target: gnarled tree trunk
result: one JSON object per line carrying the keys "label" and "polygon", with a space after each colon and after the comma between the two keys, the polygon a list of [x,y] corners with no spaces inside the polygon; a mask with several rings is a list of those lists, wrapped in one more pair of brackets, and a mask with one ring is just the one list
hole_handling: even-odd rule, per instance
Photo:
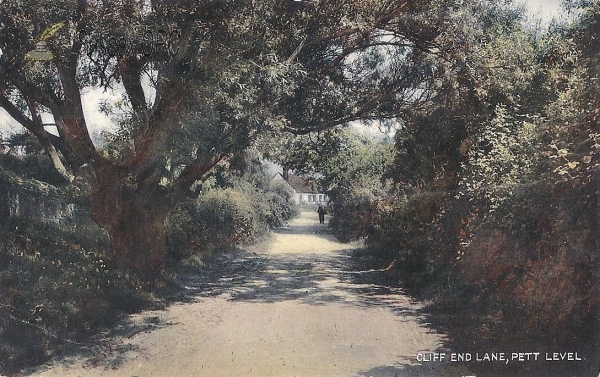
{"label": "gnarled tree trunk", "polygon": [[112,245],[114,257],[118,266],[122,268],[136,271],[148,276],[156,276],[163,272],[165,252],[165,220],[170,210],[175,204],[166,190],[153,179],[138,181],[123,168],[112,165],[106,165],[96,169],[96,178],[91,195],[92,215],[94,220],[108,231]]}

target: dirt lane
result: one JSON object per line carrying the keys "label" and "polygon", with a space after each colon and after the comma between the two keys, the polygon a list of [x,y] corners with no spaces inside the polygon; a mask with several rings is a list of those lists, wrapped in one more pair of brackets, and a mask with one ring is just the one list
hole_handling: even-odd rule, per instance
{"label": "dirt lane", "polygon": [[440,371],[416,365],[415,354],[421,351],[433,351],[441,347],[443,339],[425,326],[415,312],[418,306],[397,289],[361,282],[356,278],[361,272],[349,270],[349,245],[337,242],[317,220],[317,214],[309,212],[292,221],[289,227],[273,234],[269,241],[252,248],[249,253],[226,260],[211,274],[203,274],[187,282],[188,290],[194,294],[193,302],[173,305],[164,311],[145,312],[131,317],[123,327],[133,329],[98,346],[93,357],[76,356],[57,361],[52,368],[38,371],[35,376],[162,376],[308,376],[437,376]]}

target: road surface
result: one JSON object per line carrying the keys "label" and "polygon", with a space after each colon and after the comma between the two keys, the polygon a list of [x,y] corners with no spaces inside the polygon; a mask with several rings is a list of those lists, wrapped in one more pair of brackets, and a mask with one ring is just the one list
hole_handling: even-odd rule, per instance
{"label": "road surface", "polygon": [[122,376],[127,377],[166,376],[253,376],[268,377],[305,376],[309,377],[390,376],[439,376],[442,363],[418,364],[416,355],[420,352],[432,352],[442,348],[443,336],[432,331],[417,310],[419,306],[398,289],[364,282],[363,276],[386,273],[382,270],[352,270],[350,253],[353,246],[338,242],[318,220],[317,212],[304,212],[285,228],[274,232],[268,240],[251,248],[245,253],[220,260],[220,266],[187,281],[187,289],[193,293],[191,302],[173,304],[164,311],[151,311],[132,316],[121,328],[120,335],[101,342],[89,353],[57,360],[32,375],[39,376]]}

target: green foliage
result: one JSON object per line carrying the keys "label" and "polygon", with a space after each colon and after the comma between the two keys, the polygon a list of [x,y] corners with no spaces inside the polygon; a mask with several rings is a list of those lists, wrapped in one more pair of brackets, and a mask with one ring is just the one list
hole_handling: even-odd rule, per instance
{"label": "green foliage", "polygon": [[4,168],[24,178],[29,178],[48,183],[55,186],[64,186],[66,182],[56,171],[50,162],[45,156],[35,155],[31,155],[17,156],[0,154],[0,165]]}
{"label": "green foliage", "polygon": [[[158,112],[174,115],[155,127],[161,140],[144,140],[158,152],[132,176],[157,177],[166,189],[187,169],[206,155],[227,156],[209,175],[205,170],[192,183],[203,192],[198,200],[184,202],[169,218],[170,253],[176,260],[257,239],[268,225],[275,226],[294,215],[288,192],[267,190],[268,179],[257,157],[245,154],[253,147],[319,184],[335,202],[332,228],[341,240],[365,239],[368,251],[396,264],[401,279],[434,301],[443,318],[452,317],[456,338],[483,348],[523,344],[530,349],[579,341],[591,345],[598,309],[598,201],[600,133],[599,4],[590,0],[565,0],[573,8],[582,11],[572,25],[554,25],[547,33],[524,26],[523,9],[509,1],[435,1],[402,3],[388,1],[276,2],[198,2],[204,9],[192,25],[190,43],[181,60],[171,63],[166,50],[131,62],[132,76],[152,75],[161,100],[169,96],[161,88],[177,89],[174,102],[157,103]],[[26,237],[8,242],[2,275],[11,298],[44,326],[54,326],[63,310],[71,309],[77,325],[86,328],[92,320],[84,315],[83,298],[62,308],[57,291],[73,296],[104,283],[106,260],[90,251],[46,260],[31,250]],[[20,109],[27,107],[15,83],[37,87],[36,102],[64,93],[54,65],[35,63],[25,66],[20,59],[49,19],[76,19],[72,2],[59,1],[39,12],[41,2],[2,2],[0,32],[1,68],[11,64],[4,87],[8,98]],[[114,14],[96,6],[86,20],[100,32],[119,37],[157,23],[182,31],[189,9],[184,2],[172,2],[172,9],[155,2],[152,12],[131,12],[126,1],[113,1]],[[124,100],[118,131],[108,137],[105,153],[110,161],[122,163],[135,156],[136,136],[143,139],[146,125],[138,119],[156,104],[134,112]],[[109,87],[128,76],[106,52],[94,51],[77,76],[82,85]],[[346,129],[327,130],[356,121],[399,123],[394,146],[363,138]],[[32,304],[14,288],[21,283],[34,293],[51,292],[52,301]],[[73,36],[59,31],[52,46],[59,57],[69,50]],[[17,169],[34,174],[27,161],[5,160]],[[44,270],[57,274],[56,281],[45,278],[29,279],[28,270],[40,276]],[[129,282],[126,277],[112,277],[110,281]],[[77,292],[68,291],[71,282],[78,287]],[[297,135],[280,137],[283,130]],[[394,10],[388,18],[380,16]]]}
{"label": "green foliage", "polygon": [[[345,229],[362,229],[356,224],[362,216],[368,218],[366,249],[386,262],[396,261],[397,275],[404,284],[433,302],[431,307],[449,332],[456,348],[549,347],[575,347],[592,350],[599,307],[597,297],[600,266],[597,229],[599,117],[597,102],[599,77],[596,32],[600,13],[597,6],[590,6],[573,25],[543,33],[526,29],[519,23],[518,11],[480,5],[465,8],[456,17],[455,32],[465,38],[464,45],[440,44],[453,47],[439,52],[448,58],[431,61],[432,92],[429,100],[407,112],[396,135],[396,161],[386,174],[394,178],[394,190],[376,199],[365,195],[362,202],[337,222]],[[452,42],[452,36],[440,36],[447,42]]]}
{"label": "green foliage", "polygon": [[275,190],[276,191],[269,191],[264,193],[266,203],[269,209],[269,213],[266,214],[266,219],[267,225],[271,228],[275,228],[283,226],[290,220],[298,215],[299,211],[293,199],[289,193]]}
{"label": "green foliage", "polygon": [[448,198],[444,193],[432,193],[414,192],[412,196],[399,198],[389,195],[387,201],[378,203],[377,208],[378,214],[374,219],[372,230],[364,245],[369,251],[378,255],[388,263],[392,261],[396,262],[398,276],[406,287],[419,290],[437,281],[435,277],[443,267],[435,254],[439,249],[432,249],[432,234],[431,230],[432,222],[440,208],[444,206]]}
{"label": "green foliage", "polygon": [[589,253],[595,248],[594,215],[597,198],[591,185],[576,187],[566,184],[557,185],[540,183],[518,190],[500,209],[496,216],[483,220],[479,230],[473,224],[482,219],[475,219],[465,229],[473,232],[471,241],[464,246],[458,266],[468,283],[489,291],[490,295],[500,297],[506,300],[510,297],[526,315],[523,319],[523,327],[542,333],[551,327],[555,337],[558,331],[580,331],[584,328],[592,329],[586,323],[592,323],[598,309],[596,296],[591,292],[597,292],[599,259],[595,253]]}
{"label": "green foliage", "polygon": [[108,237],[94,223],[79,224],[77,228],[68,228],[36,222],[30,219],[9,219],[0,230],[1,245],[0,250],[0,319],[3,324],[0,329],[0,370],[2,374],[13,373],[33,363],[44,361],[55,352],[89,335],[100,327],[110,325],[126,313],[132,313],[158,303],[149,292],[146,283],[139,277],[118,270],[113,264],[108,253]]}
{"label": "green foliage", "polygon": [[[72,179],[69,170],[88,163],[99,177],[92,199],[97,221],[109,231],[113,240],[131,240],[113,224],[130,220],[117,217],[146,210],[146,203],[161,204],[153,213],[158,217],[166,216],[183,196],[203,183],[217,163],[243,153],[264,135],[288,131],[297,135],[326,130],[355,121],[392,122],[438,89],[436,82],[447,74],[431,75],[440,47],[434,39],[452,34],[450,14],[459,3],[433,0],[402,3],[388,0],[312,2],[308,1],[167,1],[134,2],[129,0],[57,2],[14,0],[0,5],[0,28],[2,107],[39,138],[58,171],[68,179]],[[125,93],[121,104],[113,109],[101,103],[105,111],[124,110],[114,133],[106,136],[105,150],[92,143],[83,110],[82,93],[89,89],[118,89]],[[144,268],[130,257],[119,258],[121,265],[160,271],[161,243],[150,243],[153,247],[115,242],[114,252],[119,255],[154,254]],[[46,42],[55,58],[52,62],[30,62],[22,58],[46,27],[61,21],[65,26]],[[61,135],[51,138],[35,115],[40,111],[53,114]],[[149,41],[147,33],[161,34],[162,30],[174,39]],[[131,204],[131,211],[121,211],[120,200]]]}
{"label": "green foliage", "polygon": [[[380,15],[393,10],[399,5],[388,1],[357,2],[353,1],[338,1],[325,5],[279,1],[224,3],[217,6],[209,2],[196,4],[203,11],[189,12],[193,7],[183,2],[166,5],[154,4],[152,13],[136,12],[130,2],[116,1],[108,12],[100,6],[92,7],[90,23],[95,26],[94,35],[117,39],[129,36],[134,41],[143,40],[142,31],[157,24],[166,29],[182,32],[188,13],[198,15],[195,21],[188,53],[181,65],[174,68],[168,65],[169,58],[162,50],[138,61],[132,60],[132,67],[154,78],[158,90],[161,82],[172,80],[181,84],[177,90],[184,93],[178,115],[167,120],[170,124],[159,155],[154,156],[157,170],[169,183],[175,180],[182,169],[203,153],[240,154],[257,139],[268,133],[280,135],[282,130],[304,133],[313,130],[326,129],[358,119],[376,119],[379,113],[394,113],[402,103],[398,98],[411,97],[416,85],[409,80],[417,75],[409,60],[419,60],[419,55],[406,55],[421,32],[427,41],[434,32],[435,21],[443,16],[437,12],[438,4],[434,1],[412,6],[404,12],[393,13],[407,29],[394,25],[385,30],[372,29],[360,38],[365,40],[345,50],[343,38],[335,37],[341,28],[365,27],[376,22],[389,23]],[[132,114],[131,106],[125,101],[120,109],[103,108],[109,111],[119,110],[126,114],[118,119],[119,129],[106,135],[105,153],[116,163],[133,156],[138,115]],[[80,74],[81,80],[90,85],[110,86],[120,80],[116,60],[106,59],[106,51],[96,50],[91,53],[92,64],[87,64]],[[396,66],[392,70],[385,58],[393,55]],[[393,41],[381,45],[385,34],[395,37]],[[388,97],[382,93],[392,91]]]}
{"label": "green foliage", "polygon": [[247,188],[214,188],[202,193],[197,200],[188,200],[182,203],[170,217],[167,226],[168,235],[167,239],[169,252],[171,256],[178,260],[196,255],[202,256],[213,251],[235,247],[235,245],[252,243],[262,236],[271,227],[279,226],[297,214],[297,210],[290,200],[276,192],[251,189]]}
{"label": "green foliage", "polygon": [[394,147],[385,141],[378,141],[350,129],[341,128],[317,133],[313,135],[297,136],[285,140],[285,149],[277,157],[278,162],[284,166],[306,177],[316,180],[320,187],[334,196],[339,185],[355,180],[368,180],[372,178],[379,179],[386,171],[392,161],[394,153]]}
{"label": "green foliage", "polygon": [[264,228],[264,220],[267,209],[265,205],[241,190],[231,188],[227,189],[214,189],[202,194],[197,201],[187,201],[170,217],[168,229],[172,229],[168,237],[169,249],[174,250],[176,258],[188,257],[199,252],[207,252],[224,247],[229,247],[242,243],[248,243],[254,241]]}
{"label": "green foliage", "polygon": [[28,133],[17,133],[4,138],[0,137],[1,143],[6,147],[5,151],[0,150],[0,166],[24,178],[31,178],[57,186],[64,185],[65,181],[54,168],[51,163],[45,155],[42,147],[37,139]]}
{"label": "green foliage", "polygon": [[373,221],[377,215],[377,203],[385,199],[390,188],[384,176],[394,160],[394,149],[391,143],[375,140],[350,129],[337,129],[312,135],[300,136],[287,139],[286,149],[278,156],[278,161],[287,169],[292,169],[296,172],[316,182],[322,191],[327,193],[331,201],[334,212],[330,225],[336,236],[343,242],[365,238],[371,233]]}
{"label": "green foliage", "polygon": [[461,178],[458,187],[459,195],[465,195],[471,200],[479,200],[478,205],[484,205],[488,211],[493,212],[504,199],[510,197],[515,189],[522,185],[526,185],[537,178],[534,173],[540,156],[539,145],[539,133],[536,129],[536,125],[528,122],[512,118],[508,114],[506,108],[498,106],[495,117],[481,126],[470,138],[463,142],[468,152],[460,174]]}

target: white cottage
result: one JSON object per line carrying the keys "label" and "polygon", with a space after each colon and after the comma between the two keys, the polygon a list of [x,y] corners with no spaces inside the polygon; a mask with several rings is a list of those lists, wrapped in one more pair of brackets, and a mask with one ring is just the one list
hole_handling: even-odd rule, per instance
{"label": "white cottage", "polygon": [[273,178],[270,184],[271,188],[279,187],[291,193],[296,204],[325,204],[329,201],[327,195],[318,191],[314,185],[308,182],[303,178],[289,173],[285,176],[278,172]]}

